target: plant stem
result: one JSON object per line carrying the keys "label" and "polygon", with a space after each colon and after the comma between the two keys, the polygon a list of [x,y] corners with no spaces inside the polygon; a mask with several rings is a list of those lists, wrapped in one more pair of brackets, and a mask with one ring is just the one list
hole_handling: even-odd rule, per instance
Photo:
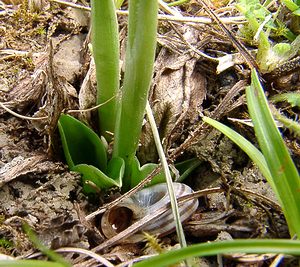
{"label": "plant stem", "polygon": [[106,132],[114,132],[115,126],[118,96],[116,97],[119,90],[119,41],[118,24],[115,9],[114,0],[92,0],[91,4],[92,8],[92,34],[93,54],[96,67],[97,89],[97,105],[112,99],[107,103],[98,109],[100,133],[108,139],[112,138]]}
{"label": "plant stem", "polygon": [[[156,147],[164,172],[167,185],[172,211],[175,223],[177,236],[178,236],[179,243],[181,248],[186,247],[187,245],[181,221],[178,205],[175,194],[172,179],[168,165],[163,149],[155,121],[149,102],[147,101],[146,109],[147,117],[148,117],[151,128],[153,135]],[[191,266],[191,265],[187,258],[186,263],[187,266]]]}
{"label": "plant stem", "polygon": [[174,218],[174,219],[176,223],[176,230],[181,247],[185,247],[187,246],[182,226],[180,218],[180,216],[178,208],[178,204],[176,200],[176,196],[174,191],[172,179],[166,158],[163,149],[155,121],[151,108],[148,102],[147,103],[146,110],[149,121],[153,135],[157,151],[162,165],[166,180],[169,195]]}
{"label": "plant stem", "polygon": [[135,155],[139,140],[143,120],[145,112],[145,108],[153,72],[153,68],[155,55],[158,5],[157,1],[149,0],[131,0],[129,6],[128,39],[126,51],[125,68],[124,84],[121,91],[122,97],[120,106],[117,117],[114,142],[113,157],[120,157],[124,159],[126,165],[125,172],[124,185],[125,191],[130,186],[130,169],[131,163]]}

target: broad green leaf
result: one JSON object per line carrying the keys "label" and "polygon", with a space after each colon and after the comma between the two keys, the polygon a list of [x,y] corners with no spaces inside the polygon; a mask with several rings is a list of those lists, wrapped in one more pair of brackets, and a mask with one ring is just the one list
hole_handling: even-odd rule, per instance
{"label": "broad green leaf", "polygon": [[118,157],[114,158],[113,158],[109,161],[107,169],[107,175],[111,178],[115,180],[120,188],[122,185],[122,179],[124,174],[125,168],[125,163],[123,159]]}
{"label": "broad green leaf", "polygon": [[174,266],[174,264],[189,258],[195,257],[214,256],[220,254],[245,253],[266,254],[264,253],[283,254],[296,255],[300,256],[300,241],[280,239],[259,240],[249,239],[244,240],[238,240],[202,243],[194,245],[189,246],[185,248],[174,250],[169,251],[165,253],[158,255],[137,263],[133,264],[133,267],[150,267],[157,266],[161,267],[170,266]]}
{"label": "broad green leaf", "polygon": [[73,171],[79,172],[82,176],[83,185],[83,189],[86,194],[97,192],[94,187],[89,185],[89,181],[93,183],[97,188],[102,189],[107,189],[114,186],[121,187],[122,185],[122,180],[124,173],[125,164],[123,159],[119,158],[115,158],[109,161],[107,170],[109,174],[106,174],[97,168],[91,165],[84,164],[80,164],[73,167]]}
{"label": "broad green leaf", "polygon": [[[135,186],[148,176],[158,165],[159,164],[150,163],[146,164],[141,167],[140,168],[140,164],[137,158],[135,157],[131,165],[131,182],[130,187],[132,188]],[[156,184],[165,182],[165,177],[162,171],[160,173],[153,177],[154,178],[150,181],[152,182],[148,184],[148,186]]]}
{"label": "broad green leaf", "polygon": [[252,70],[251,77],[251,85],[246,90],[247,101],[249,112],[253,122],[256,136],[272,177],[273,181],[271,185],[276,193],[278,198],[281,203],[289,228],[291,236],[295,234],[300,238],[300,178],[297,170],[292,160],[288,150],[278,129],[273,118],[257,74],[256,70]]}
{"label": "broad green leaf", "polygon": [[75,165],[81,164],[85,164],[92,165],[104,172],[106,171],[107,163],[107,153],[105,147],[100,139],[97,134],[84,124],[78,120],[68,115],[62,114],[58,122],[58,127],[62,141],[63,148],[66,159],[71,171]]}

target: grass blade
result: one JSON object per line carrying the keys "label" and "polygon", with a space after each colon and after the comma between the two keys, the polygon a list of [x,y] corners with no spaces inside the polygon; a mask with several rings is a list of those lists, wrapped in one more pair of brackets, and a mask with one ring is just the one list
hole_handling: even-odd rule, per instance
{"label": "grass blade", "polygon": [[300,180],[298,172],[292,160],[288,150],[276,125],[271,113],[262,87],[259,80],[256,70],[252,70],[252,81],[251,86],[246,89],[246,94],[249,112],[253,122],[255,133],[271,174],[273,181],[274,191],[276,192],[283,209],[289,228],[291,236],[297,235],[298,239],[300,235]]}
{"label": "grass blade", "polygon": [[200,244],[192,245],[188,247],[177,250],[170,251],[166,253],[158,255],[144,261],[137,263],[132,266],[137,267],[150,267],[157,266],[161,267],[166,266],[171,266],[171,265],[188,258],[193,257],[211,256],[219,254],[230,253],[273,253],[275,254],[280,253],[296,255],[300,255],[300,241],[279,239],[265,240],[239,240],[204,243]]}
{"label": "grass blade", "polygon": [[175,223],[176,229],[177,234],[180,246],[182,247],[186,247],[187,245],[183,229],[181,222],[180,215],[175,193],[174,190],[173,183],[171,175],[167,161],[164,153],[159,134],[155,121],[149,102],[147,102],[146,109],[147,114],[153,135],[158,154],[162,165],[166,183],[167,183],[168,192],[170,200],[173,215]]}
{"label": "grass blade", "polygon": [[227,126],[217,121],[207,117],[203,117],[203,121],[204,121],[220,131],[224,134],[242,149],[259,168],[262,173],[269,183],[272,185],[273,181],[272,177],[265,159],[262,153],[251,143],[245,138]]}

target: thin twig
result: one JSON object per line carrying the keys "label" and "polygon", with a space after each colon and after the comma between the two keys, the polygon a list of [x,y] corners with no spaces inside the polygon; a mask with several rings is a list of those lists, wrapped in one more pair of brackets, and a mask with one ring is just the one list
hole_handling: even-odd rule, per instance
{"label": "thin twig", "polygon": [[114,96],[104,102],[95,106],[94,106],[90,108],[84,109],[72,110],[68,110],[65,112],[69,114],[74,113],[89,112],[97,109],[102,106],[106,104],[115,98],[117,96]]}
{"label": "thin twig", "polygon": [[199,0],[203,7],[206,11],[216,22],[219,26],[230,39],[232,43],[242,55],[250,68],[251,69],[255,68],[256,69],[258,70],[259,69],[257,63],[242,43],[230,32],[224,24],[224,22],[215,14],[213,10],[211,10],[207,4],[203,0]]}
{"label": "thin twig", "polygon": [[[165,15],[159,14],[158,17],[159,20],[164,20],[182,22],[200,23],[205,24],[209,24],[213,23],[213,19],[206,17],[188,17],[180,15],[180,16],[169,15]],[[240,24],[245,22],[245,17],[243,16],[236,16],[234,17],[227,17],[219,18],[219,20],[225,24]],[[62,5],[69,6],[74,8],[81,9],[87,11],[91,11],[91,8],[89,7],[84,6],[60,0],[51,0],[51,1]],[[115,12],[119,15],[128,16],[128,11],[122,10],[118,10]]]}
{"label": "thin twig", "polygon": [[133,188],[131,189],[127,192],[117,199],[103,206],[94,212],[86,216],[85,218],[87,221],[92,219],[96,216],[115,206],[121,202],[123,200],[127,198],[144,187],[144,186],[150,182],[151,182],[152,178],[156,175],[161,171],[161,165],[158,165],[148,176],[137,185]]}
{"label": "thin twig", "polygon": [[13,111],[4,105],[4,103],[0,102],[0,106],[9,113],[16,117],[21,118],[19,119],[34,120],[43,120],[48,119],[48,116],[38,117],[32,117],[24,116]]}
{"label": "thin twig", "polygon": [[[55,252],[62,253],[74,253],[83,254],[92,258],[104,265],[108,267],[114,267],[114,265],[103,257],[90,250],[82,249],[83,248],[67,247],[61,247],[63,248],[56,249]],[[26,259],[30,259],[39,257],[43,255],[43,253],[39,252],[35,253],[34,253],[26,257]]]}
{"label": "thin twig", "polygon": [[68,247],[64,247],[62,248],[56,249],[55,252],[63,253],[68,252],[78,253],[87,255],[94,259],[98,262],[102,263],[104,266],[109,267],[114,267],[114,265],[103,257],[90,250],[83,249],[79,248]]}

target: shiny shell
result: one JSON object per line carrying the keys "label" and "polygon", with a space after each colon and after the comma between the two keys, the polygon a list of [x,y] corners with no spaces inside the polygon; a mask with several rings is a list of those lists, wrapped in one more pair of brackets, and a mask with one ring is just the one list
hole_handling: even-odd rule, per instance
{"label": "shiny shell", "polygon": [[[113,208],[104,213],[101,222],[101,228],[104,235],[108,238],[110,238],[121,232],[137,221],[143,219],[146,215],[154,213],[157,210],[169,203],[170,201],[167,189],[167,185],[163,183],[164,184],[158,184],[144,189],[136,193]],[[146,222],[141,231],[147,232],[153,235],[158,235],[162,236],[175,230],[175,226],[174,219],[171,208],[155,220],[149,223]],[[194,213],[198,206],[198,200],[194,199],[179,204],[179,212],[181,217],[181,221],[184,222]],[[180,183],[173,183],[176,198],[189,194],[193,192],[191,188],[184,184]],[[127,242],[135,242],[143,240],[143,235],[137,233],[131,237],[126,239]]]}

